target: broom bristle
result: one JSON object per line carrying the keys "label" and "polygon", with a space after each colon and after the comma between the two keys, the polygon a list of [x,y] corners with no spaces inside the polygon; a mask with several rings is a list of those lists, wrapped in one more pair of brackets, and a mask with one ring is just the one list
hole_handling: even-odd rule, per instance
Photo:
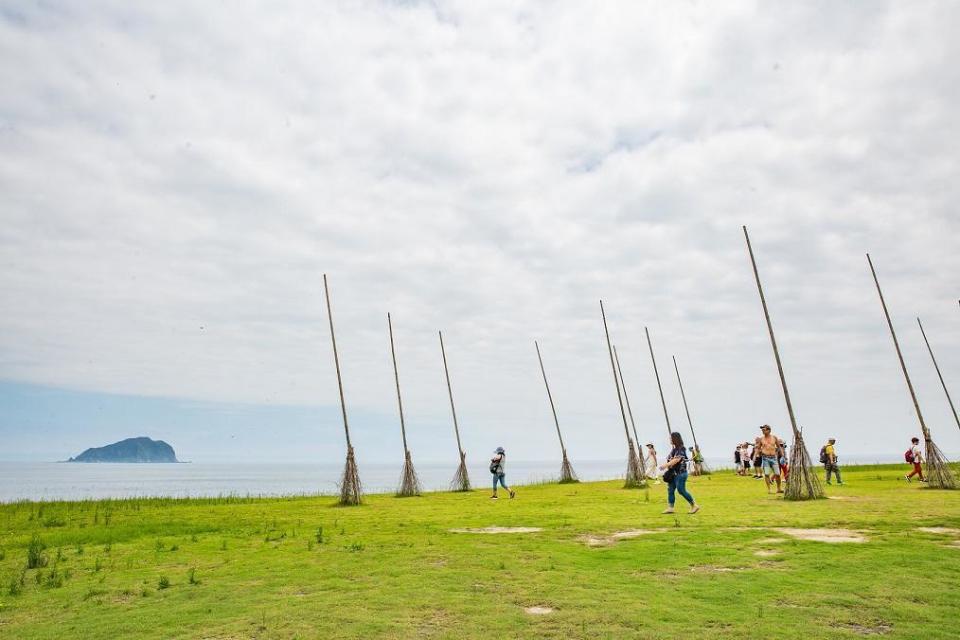
{"label": "broom bristle", "polygon": [[950,469],[948,460],[939,448],[927,434],[925,438],[925,442],[926,460],[925,464],[927,477],[927,487],[938,489],[956,489],[956,482],[952,472]]}
{"label": "broom bristle", "polygon": [[420,483],[412,462],[410,452],[406,450],[404,464],[401,476],[399,487],[396,493],[397,497],[407,497],[418,496],[422,493]]}
{"label": "broom bristle", "polygon": [[348,448],[345,467],[340,485],[340,493],[339,504],[343,506],[351,506],[360,505],[362,501],[362,489],[352,446]]}
{"label": "broom bristle", "polygon": [[806,500],[821,499],[825,497],[823,488],[813,467],[801,433],[796,432],[790,457],[789,475],[787,479],[784,496],[785,500],[801,501]]}
{"label": "broom bristle", "polygon": [[632,440],[628,440],[628,457],[626,474],[624,488],[643,488],[647,486],[646,479],[642,464],[638,458]]}
{"label": "broom bristle", "polygon": [[468,492],[472,490],[465,461],[465,453],[461,451],[460,458],[460,463],[458,468],[451,483],[451,490],[457,492]]}
{"label": "broom bristle", "polygon": [[559,483],[562,484],[577,483],[579,481],[568,459],[566,451],[564,449]]}

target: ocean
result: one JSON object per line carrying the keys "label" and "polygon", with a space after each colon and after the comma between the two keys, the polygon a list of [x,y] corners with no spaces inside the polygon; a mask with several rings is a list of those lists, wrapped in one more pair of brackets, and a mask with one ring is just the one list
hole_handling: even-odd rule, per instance
{"label": "ocean", "polygon": [[[74,500],[137,497],[177,497],[310,495],[336,493],[342,463],[198,463],[160,464],[22,462],[0,462],[0,503],[24,500]],[[559,477],[560,461],[529,461],[509,460],[507,483],[519,485],[547,482]],[[396,464],[360,464],[360,475],[365,493],[388,493],[396,490],[402,463],[398,460]],[[583,461],[571,460],[580,480],[608,480],[623,476],[625,460],[605,460]],[[448,464],[429,463],[419,464],[414,462],[424,490],[445,490],[457,469],[455,461]],[[479,489],[486,489],[491,482],[486,463],[470,465],[469,471],[473,485]],[[875,455],[843,460],[848,463],[903,462],[897,455]],[[719,469],[731,466],[732,460],[707,458],[708,468]]]}

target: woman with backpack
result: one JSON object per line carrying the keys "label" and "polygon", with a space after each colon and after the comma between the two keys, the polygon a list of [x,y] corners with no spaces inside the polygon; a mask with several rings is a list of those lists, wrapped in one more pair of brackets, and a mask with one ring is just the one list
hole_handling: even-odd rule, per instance
{"label": "woman with backpack", "polygon": [[688,459],[687,452],[680,433],[674,431],[671,435],[672,449],[668,455],[666,463],[659,468],[664,471],[663,478],[668,484],[668,508],[662,513],[667,514],[674,514],[675,493],[679,493],[690,505],[690,514],[697,513],[700,508],[696,503],[693,497],[686,489],[686,483],[688,475],[687,467]]}
{"label": "woman with backpack", "polygon": [[515,492],[508,487],[505,481],[505,451],[503,447],[498,447],[495,452],[495,456],[491,458],[490,471],[493,477],[493,493],[490,499],[498,499],[497,491],[498,489],[498,483],[508,492],[511,499],[515,498]]}

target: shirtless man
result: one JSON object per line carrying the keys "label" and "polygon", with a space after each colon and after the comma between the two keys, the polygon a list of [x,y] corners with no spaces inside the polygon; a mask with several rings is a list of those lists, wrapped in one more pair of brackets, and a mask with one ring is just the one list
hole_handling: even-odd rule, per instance
{"label": "shirtless man", "polygon": [[758,445],[760,449],[764,479],[769,494],[771,491],[772,485],[771,478],[776,481],[777,489],[776,493],[783,493],[779,468],[779,460],[783,453],[779,443],[779,438],[772,434],[770,425],[762,425],[760,428],[763,435],[759,438]]}

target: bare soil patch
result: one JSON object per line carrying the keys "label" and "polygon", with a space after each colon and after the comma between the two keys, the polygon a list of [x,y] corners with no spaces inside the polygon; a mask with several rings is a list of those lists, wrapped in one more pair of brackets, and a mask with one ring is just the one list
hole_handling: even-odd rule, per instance
{"label": "bare soil patch", "polygon": [[771,557],[779,555],[781,552],[780,550],[772,549],[762,549],[757,551],[753,554],[759,557]]}
{"label": "bare soil patch", "polygon": [[848,623],[840,625],[860,635],[868,636],[869,635],[884,635],[892,631],[893,627],[890,623],[883,622],[870,623],[872,624]]}
{"label": "bare soil patch", "polygon": [[741,571],[746,569],[749,567],[733,567],[709,565],[701,565],[697,566],[691,566],[689,571],[696,573],[729,573]]}
{"label": "bare soil patch", "polygon": [[847,529],[807,529],[785,528],[776,528],[777,532],[802,540],[832,543],[862,543],[867,542],[867,537],[859,532]]}
{"label": "bare soil patch", "polygon": [[617,532],[605,536],[599,535],[587,535],[580,538],[587,546],[596,547],[609,546],[620,540],[629,539],[651,534],[660,533],[665,529],[636,529]]}
{"label": "bare soil patch", "polygon": [[916,530],[920,531],[933,534],[952,535],[960,535],[960,529],[947,527],[920,527]]}
{"label": "bare soil patch", "polygon": [[554,609],[550,607],[542,606],[533,606],[524,608],[525,613],[532,615],[545,615],[553,613]]}
{"label": "bare soil patch", "polygon": [[543,529],[539,527],[506,527],[492,526],[483,528],[462,528],[450,529],[449,532],[456,533],[491,534],[531,533],[539,532]]}
{"label": "bare soil patch", "polygon": [[765,538],[755,541],[759,544],[778,544],[787,541],[783,538]]}

